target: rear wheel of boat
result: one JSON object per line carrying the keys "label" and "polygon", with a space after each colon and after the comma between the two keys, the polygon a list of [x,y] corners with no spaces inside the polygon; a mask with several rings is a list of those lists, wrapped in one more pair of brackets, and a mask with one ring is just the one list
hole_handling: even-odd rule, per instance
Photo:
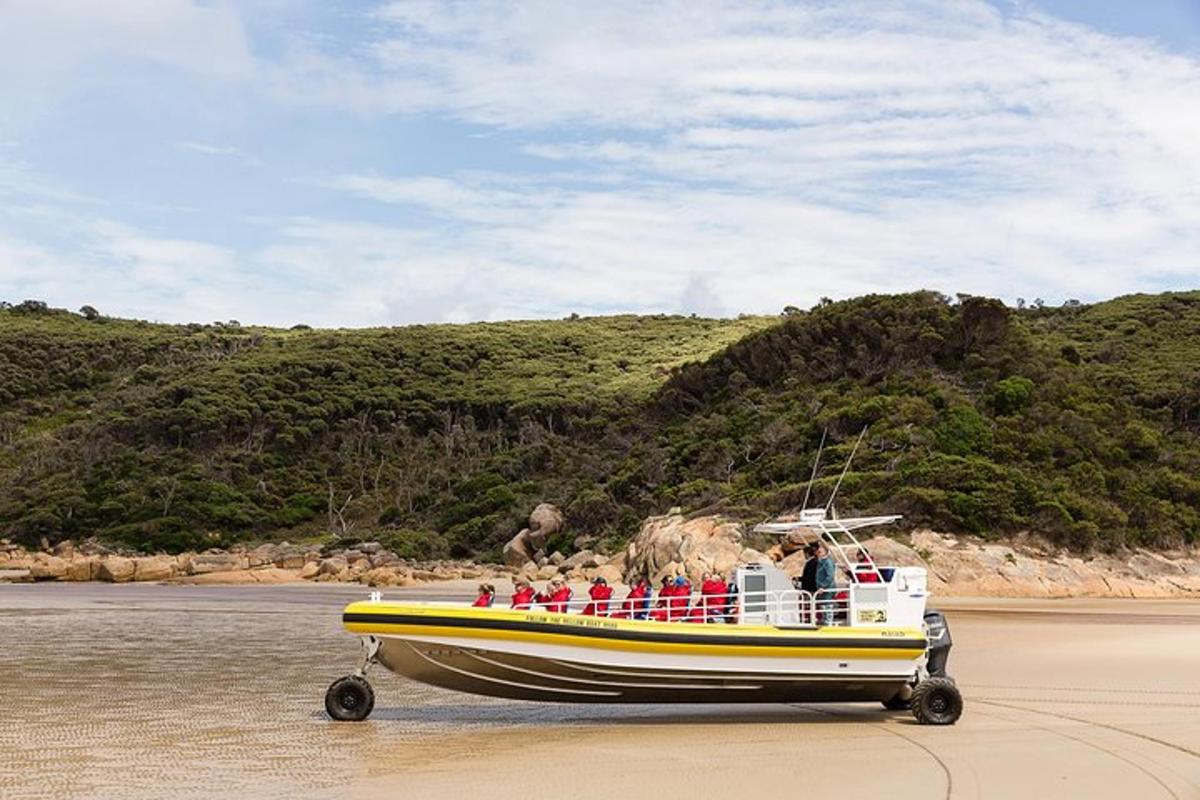
{"label": "rear wheel of boat", "polygon": [[360,721],[367,718],[374,706],[374,691],[365,678],[357,675],[349,675],[333,682],[327,690],[325,697],[325,708],[330,717],[339,721]]}
{"label": "rear wheel of boat", "polygon": [[944,677],[930,677],[920,682],[914,690],[910,702],[913,715],[921,724],[940,725],[954,724],[959,718],[963,710],[963,701],[962,696],[954,681]]}

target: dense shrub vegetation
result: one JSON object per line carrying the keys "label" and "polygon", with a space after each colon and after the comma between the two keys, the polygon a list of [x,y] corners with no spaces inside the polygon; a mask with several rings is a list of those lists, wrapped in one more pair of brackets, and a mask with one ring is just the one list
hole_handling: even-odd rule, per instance
{"label": "dense shrub vegetation", "polygon": [[632,533],[642,516],[673,506],[718,509],[750,519],[799,504],[823,429],[831,441],[813,495],[823,501],[860,430],[869,429],[838,499],[842,510],[899,510],[910,523],[995,536],[1031,528],[1072,547],[1167,546],[1200,539],[1200,293],[1133,296],[1095,305],[1013,310],[991,299],[920,294],[867,297],[767,318],[620,317],[343,331],[251,328],[233,324],[171,326],[111,319],[88,307],[76,315],[31,302],[0,307],[0,531],[33,542],[93,534],[147,549],[201,547],[269,537],[378,536],[409,556],[494,556],[535,502],[546,500],[566,509],[573,530],[615,540]]}

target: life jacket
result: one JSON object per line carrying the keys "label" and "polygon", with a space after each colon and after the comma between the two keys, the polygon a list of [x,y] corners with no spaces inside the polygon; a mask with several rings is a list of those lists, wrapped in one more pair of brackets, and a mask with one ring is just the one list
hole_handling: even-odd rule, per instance
{"label": "life jacket", "polygon": [[589,615],[598,615],[603,616],[607,615],[609,603],[605,602],[600,602],[611,599],[613,591],[610,586],[599,584],[593,584],[588,591],[589,596],[593,602],[588,603],[584,609],[582,614]]}
{"label": "life jacket", "polygon": [[471,606],[473,607],[489,607],[493,605],[494,599],[494,594],[485,593],[478,596]]}
{"label": "life jacket", "polygon": [[511,597],[511,608],[518,609],[526,610],[530,609],[535,599],[535,593],[532,587],[526,587],[515,592]]}

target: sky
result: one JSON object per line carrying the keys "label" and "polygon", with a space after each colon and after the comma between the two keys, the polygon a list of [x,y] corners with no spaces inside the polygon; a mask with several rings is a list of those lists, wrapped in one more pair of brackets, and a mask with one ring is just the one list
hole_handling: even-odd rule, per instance
{"label": "sky", "polygon": [[334,2],[330,0],[55,0],[0,0],[0,298],[169,322],[238,320],[244,323],[349,327],[621,313],[760,314],[868,293],[926,289],[1055,303],[1200,286],[1200,0],[860,0],[756,3],[697,0]]}

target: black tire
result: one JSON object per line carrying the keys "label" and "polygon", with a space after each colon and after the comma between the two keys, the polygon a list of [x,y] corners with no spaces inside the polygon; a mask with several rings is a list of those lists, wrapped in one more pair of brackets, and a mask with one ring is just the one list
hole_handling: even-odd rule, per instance
{"label": "black tire", "polygon": [[355,675],[350,675],[334,681],[327,690],[325,697],[325,708],[330,717],[339,721],[360,721],[366,719],[374,708],[374,691],[365,678]]}
{"label": "black tire", "polygon": [[921,724],[938,725],[952,725],[959,719],[963,710],[963,698],[954,681],[943,677],[930,677],[923,681],[915,688],[911,701],[911,708],[913,715]]}
{"label": "black tire", "polygon": [[911,692],[901,692],[881,702],[885,709],[892,711],[901,711],[910,710],[912,706],[912,696]]}

